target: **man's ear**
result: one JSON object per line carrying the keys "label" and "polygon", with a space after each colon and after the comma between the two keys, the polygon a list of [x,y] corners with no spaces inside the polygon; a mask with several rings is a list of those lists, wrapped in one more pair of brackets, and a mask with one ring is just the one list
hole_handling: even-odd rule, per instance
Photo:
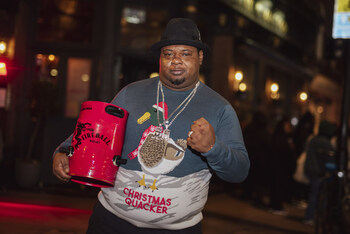
{"label": "man's ear", "polygon": [[203,61],[204,55],[204,54],[202,50],[200,50],[199,53],[199,63],[201,66]]}

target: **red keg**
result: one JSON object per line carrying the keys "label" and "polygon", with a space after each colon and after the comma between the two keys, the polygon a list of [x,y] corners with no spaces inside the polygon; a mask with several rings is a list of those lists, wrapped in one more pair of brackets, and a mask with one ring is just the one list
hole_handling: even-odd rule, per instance
{"label": "red keg", "polygon": [[120,158],[124,141],[125,128],[128,116],[128,112],[122,108],[109,103],[94,101],[87,101],[82,104],[79,116],[73,136],[70,149],[71,153],[69,158],[70,174],[72,176],[71,180],[78,183],[98,187],[110,187],[114,186],[115,178],[120,164],[127,161]]}

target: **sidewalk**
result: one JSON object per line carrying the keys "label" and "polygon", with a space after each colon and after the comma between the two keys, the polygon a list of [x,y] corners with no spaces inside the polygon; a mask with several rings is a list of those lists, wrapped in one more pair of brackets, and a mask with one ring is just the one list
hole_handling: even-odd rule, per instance
{"label": "sidewalk", "polygon": [[314,228],[311,226],[303,224],[301,221],[303,217],[305,209],[296,207],[297,206],[286,205],[287,215],[276,215],[271,213],[266,210],[254,207],[250,203],[242,201],[224,194],[218,194],[210,196],[204,211],[204,217],[203,228],[204,234],[249,234],[254,233],[265,234],[269,234],[310,233],[314,233]]}
{"label": "sidewalk", "polygon": [[[0,191],[0,232],[8,234],[84,234],[91,214],[91,210],[96,200],[97,190],[82,191],[74,193],[61,194],[50,192],[40,192],[14,190]],[[287,206],[288,215],[282,216],[272,214],[265,210],[257,208],[246,202],[240,200],[224,193],[216,193],[209,196],[207,204],[204,211],[203,230],[203,234],[248,234],[253,233],[266,234],[313,233],[313,227],[302,224],[301,221],[304,211],[303,209],[292,206]]]}

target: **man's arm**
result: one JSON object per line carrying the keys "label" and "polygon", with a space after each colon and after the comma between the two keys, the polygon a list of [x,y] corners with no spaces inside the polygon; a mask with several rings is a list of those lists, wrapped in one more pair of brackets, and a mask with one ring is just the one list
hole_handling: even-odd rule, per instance
{"label": "man's arm", "polygon": [[213,126],[208,121],[203,118],[201,118],[193,123],[188,139],[187,137],[188,144],[191,148],[201,153],[206,158],[209,165],[221,179],[230,182],[241,182],[247,177],[250,167],[250,163],[247,151],[245,147],[239,122],[235,112],[232,107],[227,106],[215,132]]}

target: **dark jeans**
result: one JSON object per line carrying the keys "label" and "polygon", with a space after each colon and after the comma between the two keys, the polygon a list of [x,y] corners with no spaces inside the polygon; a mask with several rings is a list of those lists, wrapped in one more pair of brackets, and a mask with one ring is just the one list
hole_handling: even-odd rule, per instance
{"label": "dark jeans", "polygon": [[185,229],[179,230],[166,230],[162,229],[142,228],[137,227],[122,219],[121,219],[110,212],[103,207],[100,202],[97,202],[94,208],[91,216],[89,222],[89,226],[86,234],[147,234],[202,234],[201,223],[199,223],[194,226]]}

